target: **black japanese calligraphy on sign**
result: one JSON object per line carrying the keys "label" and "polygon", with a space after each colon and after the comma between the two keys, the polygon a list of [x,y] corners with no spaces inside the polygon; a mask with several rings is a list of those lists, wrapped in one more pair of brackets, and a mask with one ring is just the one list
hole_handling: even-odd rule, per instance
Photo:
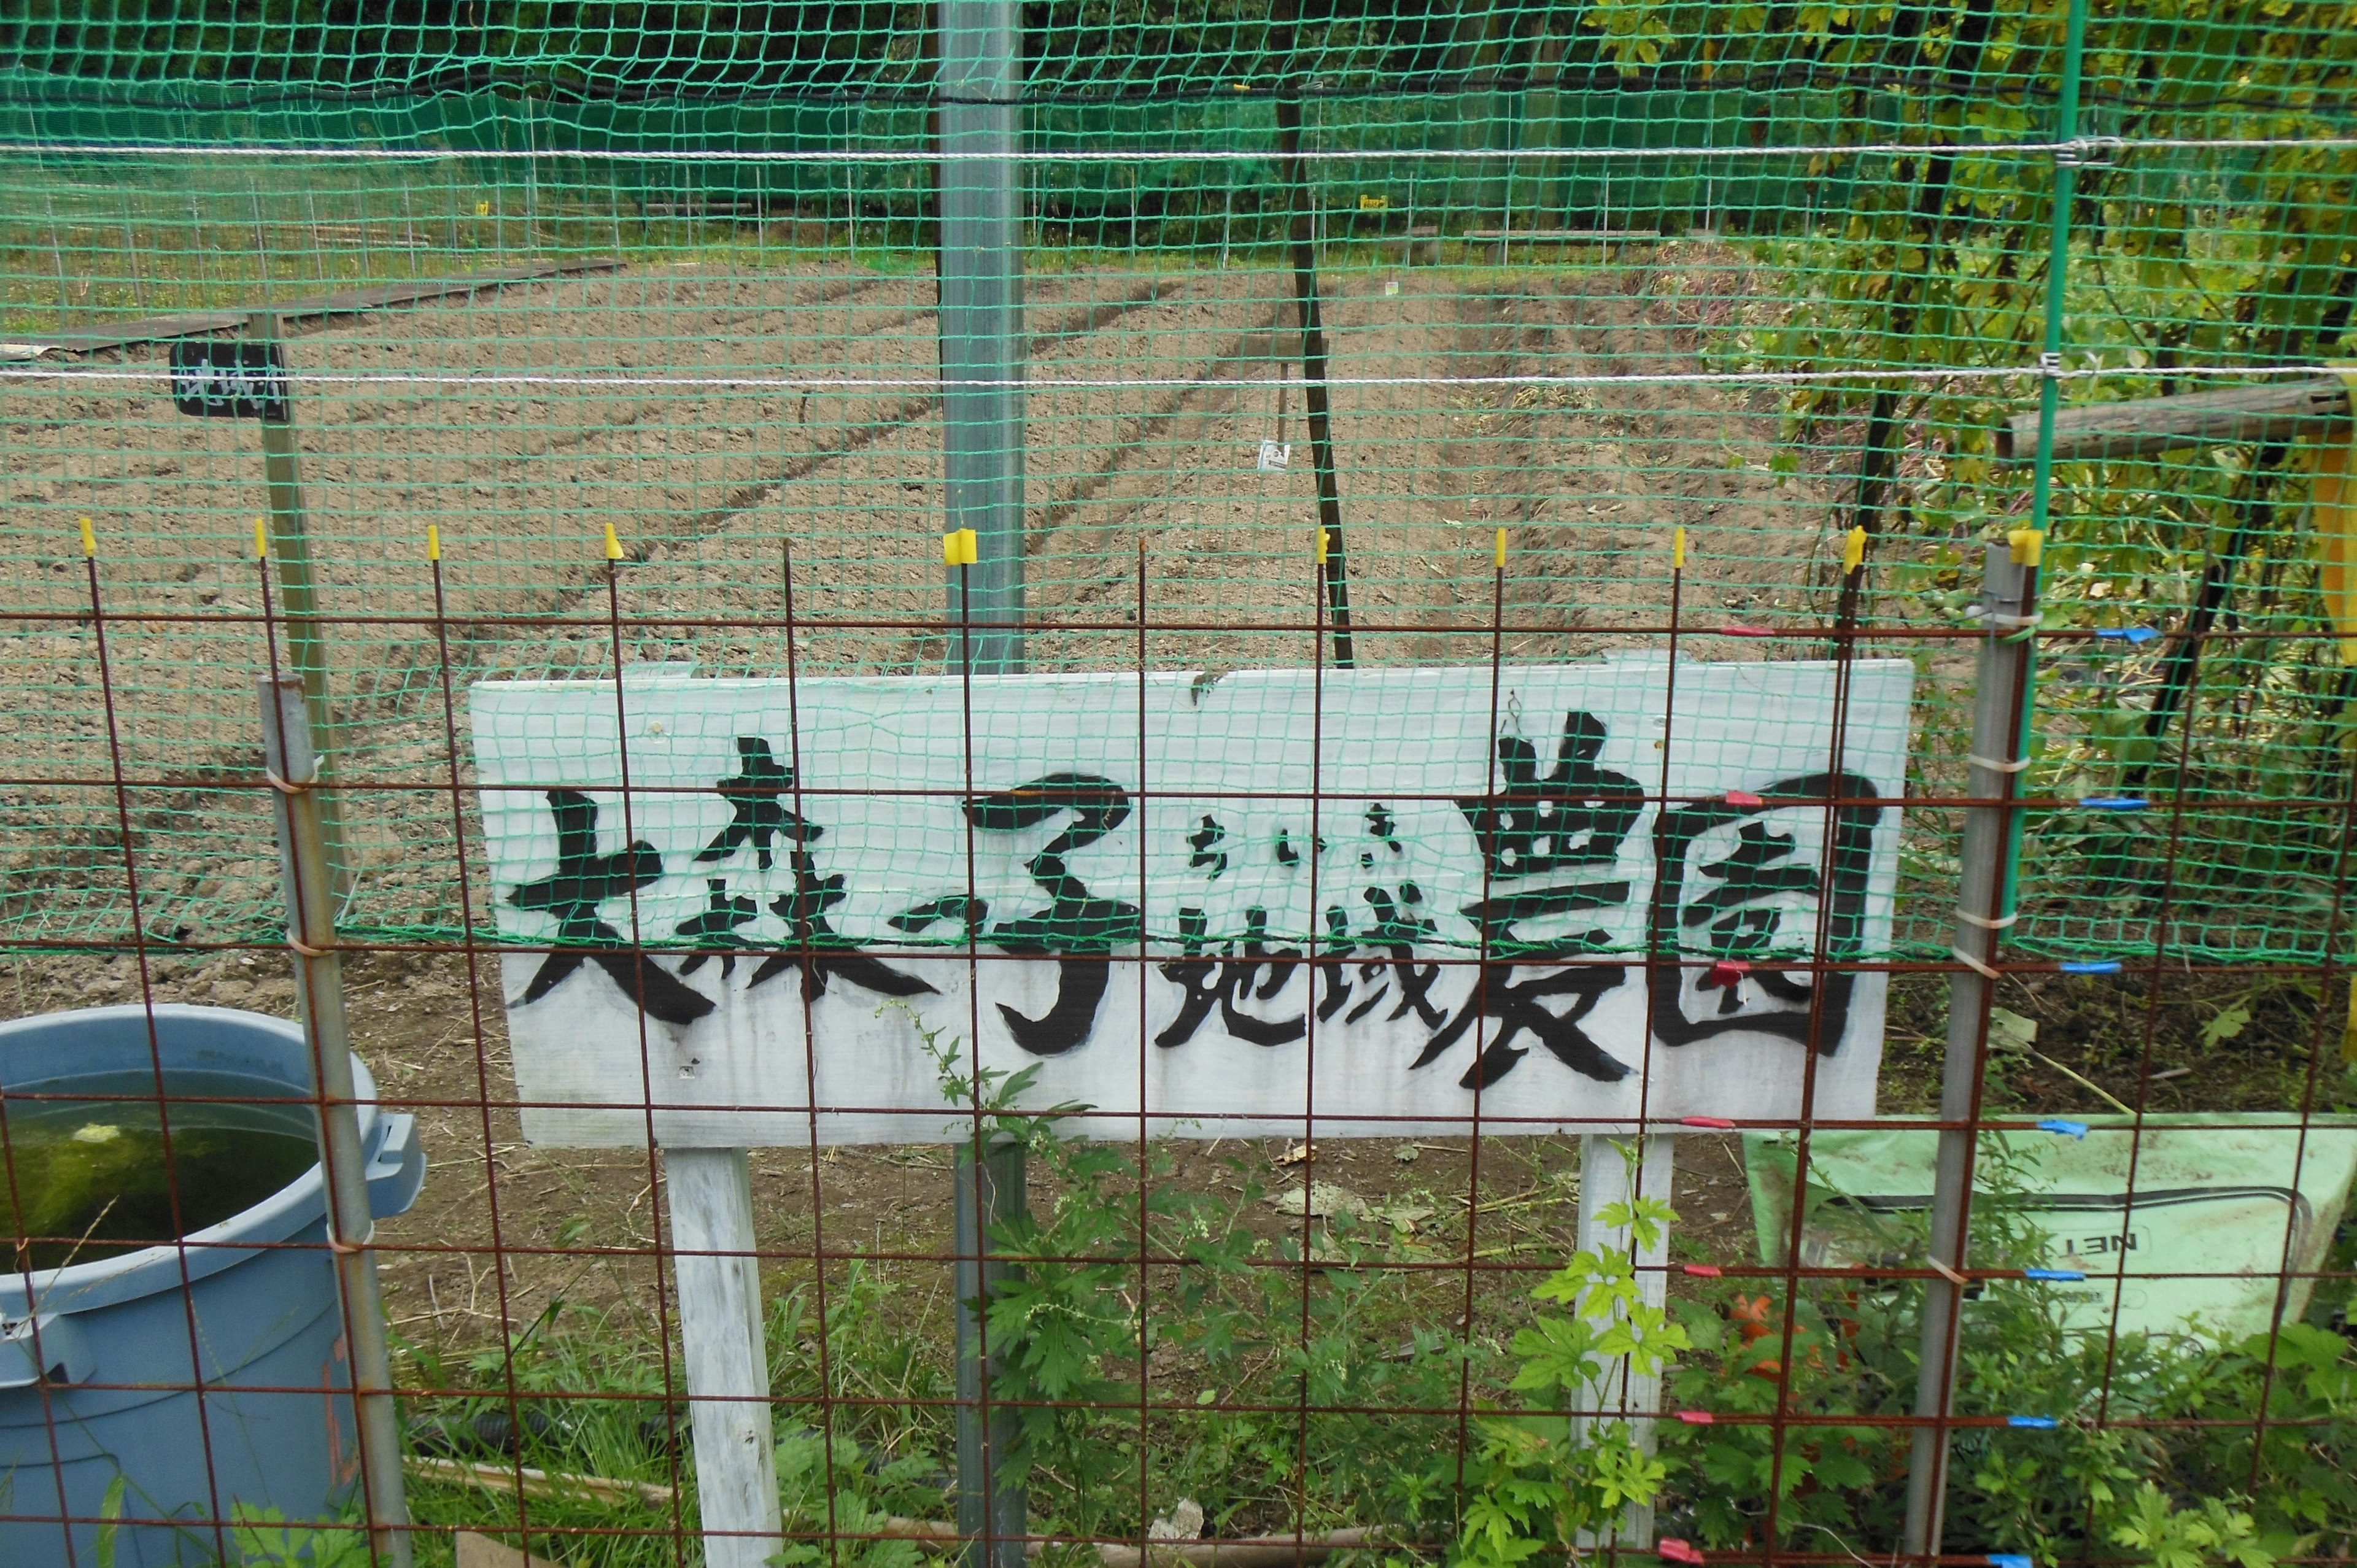
{"label": "black japanese calligraphy on sign", "polygon": [[[1027,870],[1049,900],[1048,908],[987,927],[986,940],[1006,952],[1058,958],[1058,996],[1046,1014],[1035,1019],[1003,1003],[996,1006],[1017,1045],[1033,1056],[1058,1056],[1083,1043],[1092,1032],[1111,976],[1107,957],[1114,948],[1143,940],[1142,913],[1134,904],[1096,897],[1069,867],[1067,857],[1106,836],[1129,817],[1129,796],[1114,780],[1097,775],[1059,771],[1009,790],[969,799],[963,810],[976,830],[996,834],[1035,829],[1068,813],[1072,821],[1029,859]],[[974,912],[978,924],[986,912]]]}
{"label": "black japanese calligraphy on sign", "polygon": [[735,744],[739,758],[739,773],[717,783],[715,789],[732,806],[732,821],[694,857],[699,865],[721,861],[749,841],[756,850],[759,868],[766,872],[773,866],[773,841],[783,832],[792,840],[790,826],[802,823],[785,804],[782,797],[795,786],[791,770],[777,762],[768,740],[756,736],[737,736]]}
{"label": "black japanese calligraphy on sign", "polygon": [[1591,961],[1610,944],[1600,928],[1554,938],[1531,938],[1517,930],[1518,924],[1622,906],[1631,895],[1628,880],[1577,876],[1582,869],[1612,867],[1644,808],[1643,791],[1633,778],[1596,766],[1608,733],[1602,720],[1574,709],[1566,714],[1553,770],[1540,777],[1534,746],[1518,736],[1501,736],[1495,744],[1502,788],[1487,796],[1459,798],[1458,808],[1476,835],[1492,886],[1545,878],[1551,885],[1495,892],[1461,910],[1482,930],[1485,955],[1469,994],[1429,1040],[1413,1066],[1426,1067],[1490,1018],[1501,1026],[1460,1079],[1462,1088],[1487,1087],[1507,1075],[1529,1051],[1513,1042],[1524,1035],[1572,1069],[1606,1082],[1619,1081],[1632,1069],[1602,1048],[1582,1025],[1605,993],[1623,983],[1625,967]]}
{"label": "black japanese calligraphy on sign", "polygon": [[[1284,825],[1241,833],[1200,812],[1178,827],[1188,869],[1212,885],[1268,866],[1282,879],[1333,860],[1353,885],[1319,902],[1313,938],[1272,931],[1269,904],[1243,908],[1241,929],[1213,939],[1205,907],[1178,909],[1178,950],[1155,969],[1178,993],[1177,1015],[1152,1036],[1159,1048],[1181,1047],[1210,1025],[1234,1041],[1272,1048],[1301,1042],[1314,1026],[1414,1020],[1424,1035],[1411,1069],[1425,1069],[1469,1039],[1475,1056],[1457,1081],[1469,1090],[1498,1083],[1536,1048],[1583,1077],[1612,1084],[1634,1070],[1589,1033],[1589,1019],[1639,961],[1631,921],[1579,917],[1633,908],[1628,845],[1650,805],[1635,779],[1598,765],[1609,734],[1595,714],[1566,712],[1549,769],[1522,736],[1496,737],[1497,789],[1455,800],[1484,860],[1484,894],[1457,909],[1480,933],[1481,961],[1458,969],[1437,961],[1442,922],[1414,879],[1391,804],[1365,804],[1365,836],[1341,854],[1320,835]],[[1782,779],[1751,794],[1660,810],[1650,827],[1654,865],[1642,938],[1653,1036],[1679,1047],[1743,1031],[1835,1052],[1852,1010],[1856,976],[1832,969],[1816,979],[1778,962],[1824,930],[1824,957],[1838,961],[1863,951],[1874,833],[1884,811],[1866,777],[1822,773]],[[823,870],[819,849],[828,831],[795,809],[795,774],[763,736],[736,736],[736,771],[712,783],[729,817],[691,856],[705,875],[702,908],[671,904],[665,936],[688,949],[673,971],[639,948],[605,908],[664,878],[664,856],[643,839],[609,853],[598,844],[598,805],[576,789],[545,792],[557,832],[557,871],[511,888],[507,904],[552,917],[560,948],[538,966],[517,1005],[532,1004],[594,966],[650,1017],[682,1026],[709,1015],[717,1004],[686,981],[714,963],[725,992],[741,957],[754,961],[747,993],[791,971],[811,1001],[843,984],[894,999],[939,994],[934,984],[869,952],[862,937],[835,929],[847,875]],[[1140,908],[1090,888],[1074,859],[1132,819],[1133,797],[1114,778],[1065,770],[960,802],[973,831],[992,838],[1037,832],[1021,865],[1043,900],[1020,913],[998,912],[972,893],[926,898],[883,923],[914,938],[946,921],[1005,953],[1056,960],[1055,998],[1039,1015],[995,1003],[1014,1045],[1033,1057],[1062,1056],[1091,1038],[1109,989],[1112,954],[1146,941]],[[1831,844],[1804,850],[1795,811],[1827,821]],[[1814,912],[1809,932],[1788,929],[1803,908]]]}
{"label": "black japanese calligraphy on sign", "polygon": [[[1715,1010],[1699,1018],[1687,1012],[1686,968],[1674,963],[1654,963],[1650,979],[1653,1034],[1666,1045],[1679,1047],[1738,1031],[1762,1033],[1812,1045],[1822,1056],[1835,1054],[1846,1032],[1857,977],[1836,967],[1816,980],[1749,965],[1770,951],[1782,916],[1774,901],[1800,897],[1820,900],[1826,960],[1852,959],[1863,950],[1874,831],[1883,816],[1873,780],[1847,772],[1778,779],[1760,791],[1767,800],[1746,804],[1714,801],[1664,810],[1655,821],[1655,884],[1648,918],[1648,946],[1655,954],[1674,955],[1698,945],[1718,961],[1695,976],[1695,993],[1719,992]],[[1831,892],[1825,891],[1818,865],[1797,855],[1794,836],[1777,833],[1763,815],[1798,809],[1831,818]],[[1694,865],[1695,845],[1713,829],[1740,823],[1734,847],[1721,858]],[[1745,985],[1792,1010],[1746,1008],[1741,993]],[[1803,939],[1814,946],[1814,930]]]}
{"label": "black japanese calligraphy on sign", "polygon": [[1555,768],[1544,778],[1538,776],[1535,747],[1519,736],[1501,736],[1495,744],[1502,788],[1491,794],[1459,799],[1458,805],[1482,847],[1494,878],[1518,878],[1577,867],[1612,865],[1644,807],[1643,790],[1634,779],[1594,766],[1609,733],[1604,724],[1591,714],[1573,709],[1566,717]]}
{"label": "black japanese calligraphy on sign", "polygon": [[[1429,999],[1432,987],[1441,975],[1440,964],[1417,962],[1415,948],[1437,936],[1437,925],[1422,916],[1424,895],[1415,882],[1403,882],[1395,890],[1380,886],[1364,888],[1361,896],[1372,909],[1372,924],[1352,929],[1346,908],[1329,906],[1325,912],[1327,930],[1318,965],[1325,993],[1316,1011],[1319,1023],[1330,1021],[1355,995],[1359,1000],[1341,1019],[1348,1026],[1372,1014],[1397,984],[1399,996],[1385,1021],[1397,1021],[1412,1012],[1429,1027],[1438,1027],[1448,1015]],[[1357,961],[1358,978],[1350,978],[1352,955],[1364,951],[1385,955]]]}
{"label": "black japanese calligraphy on sign", "polygon": [[1267,1019],[1246,1010],[1248,1003],[1274,1000],[1290,983],[1304,956],[1300,948],[1269,946],[1266,908],[1247,908],[1243,936],[1225,944],[1225,957],[1212,958],[1207,952],[1208,918],[1200,908],[1182,908],[1178,913],[1182,954],[1159,965],[1161,975],[1182,990],[1179,1015],[1155,1036],[1157,1047],[1172,1047],[1190,1040],[1216,1006],[1227,1034],[1254,1045],[1270,1048],[1302,1039],[1308,1030],[1306,1015]]}
{"label": "black japanese calligraphy on sign", "polygon": [[[770,901],[767,908],[786,924],[783,950],[771,950],[755,969],[746,986],[748,992],[791,970],[800,972],[804,1000],[815,1002],[835,978],[883,996],[903,998],[936,993],[932,984],[866,954],[857,940],[834,930],[828,912],[846,898],[843,875],[821,875],[813,847],[825,830],[795,811],[784,798],[796,786],[792,770],[778,763],[769,742],[754,736],[735,737],[740,771],[713,787],[731,806],[732,821],[695,856],[698,863],[720,862],[751,845],[761,871],[773,867],[775,841],[784,839],[793,888]],[[698,920],[732,919],[747,899],[729,899],[724,911],[721,886],[712,887],[712,908]],[[705,945],[740,946],[731,935]],[[681,935],[696,935],[683,925]]]}
{"label": "black japanese calligraphy on sign", "polygon": [[721,957],[720,973],[724,982],[733,974],[737,952],[755,945],[736,934],[736,929],[758,918],[759,902],[748,897],[731,897],[726,878],[707,879],[707,908],[676,926],[674,935],[693,941],[696,948],[678,967],[682,977],[697,972],[716,951]]}
{"label": "black japanese calligraphy on sign", "polygon": [[631,1001],[649,1015],[669,1024],[688,1025],[712,1012],[716,1004],[656,964],[599,915],[600,905],[651,886],[665,874],[661,857],[651,844],[637,840],[620,852],[600,854],[597,849],[598,806],[579,791],[560,789],[545,793],[558,837],[558,867],[554,875],[513,888],[507,900],[514,908],[550,914],[556,920],[556,940],[575,946],[550,953],[525,988],[520,1005],[540,1001],[590,961],[605,972]]}
{"label": "black japanese calligraphy on sign", "polygon": [[[1632,1070],[1600,1047],[1581,1026],[1604,994],[1623,983],[1625,967],[1612,964],[1546,964],[1488,962],[1480,964],[1475,988],[1446,1026],[1434,1034],[1411,1068],[1427,1067],[1486,1017],[1499,1020],[1500,1028],[1458,1081],[1463,1089],[1485,1088],[1503,1078],[1529,1051],[1512,1043],[1524,1032],[1567,1068],[1604,1082],[1618,1082]],[[1558,998],[1568,1002],[1560,1014],[1541,1003]],[[1538,971],[1532,979],[1515,980],[1517,972]]]}

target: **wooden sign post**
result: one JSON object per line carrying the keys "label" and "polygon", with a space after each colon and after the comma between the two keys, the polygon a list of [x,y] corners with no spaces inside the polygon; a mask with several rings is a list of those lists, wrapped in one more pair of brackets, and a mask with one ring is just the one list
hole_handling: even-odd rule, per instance
{"label": "wooden sign post", "polygon": [[178,412],[200,417],[250,419],[259,422],[268,506],[270,543],[279,585],[288,659],[305,696],[309,731],[319,744],[317,812],[336,909],[349,898],[354,875],[341,827],[341,813],[334,785],[334,726],[328,701],[327,636],[319,615],[295,422],[294,390],[281,339],[280,312],[266,308],[250,313],[243,339],[191,338],[172,343],[168,386]]}
{"label": "wooden sign post", "polygon": [[[1581,1139],[1579,1205],[1576,1245],[1581,1251],[1628,1252],[1633,1245],[1630,1227],[1607,1225],[1602,1218],[1608,1209],[1641,1196],[1668,1202],[1673,1189],[1675,1134],[1654,1132],[1627,1143],[1602,1135],[1589,1134]],[[1655,1450],[1662,1387],[1661,1375],[1639,1370],[1629,1357],[1615,1360],[1579,1403],[1604,1413],[1599,1419],[1631,1421],[1640,1450],[1650,1456]],[[1665,1229],[1655,1245],[1635,1250],[1636,1280],[1643,1305],[1659,1310],[1666,1305],[1668,1236]],[[1620,1544],[1641,1550],[1651,1547],[1654,1534],[1652,1506],[1631,1505]]]}
{"label": "wooden sign post", "polygon": [[768,1365],[748,1155],[744,1148],[666,1148],[663,1165],[673,1241],[706,1563],[712,1568],[759,1568],[779,1549],[782,1520],[775,1467]]}

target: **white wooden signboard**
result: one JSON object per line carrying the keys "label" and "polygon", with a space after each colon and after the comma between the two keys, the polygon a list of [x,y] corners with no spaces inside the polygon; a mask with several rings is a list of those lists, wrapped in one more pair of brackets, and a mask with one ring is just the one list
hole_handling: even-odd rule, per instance
{"label": "white wooden signboard", "polygon": [[[1889,943],[1900,820],[1895,806],[1792,803],[1791,797],[1896,798],[1903,780],[1911,665],[1870,660],[1848,667],[1847,734],[1835,761],[1835,667],[1828,663],[1680,664],[1671,716],[1667,662],[1647,657],[1569,666],[1109,675],[803,680],[630,679],[603,682],[479,682],[469,694],[485,832],[502,936],[562,950],[508,954],[504,980],[526,1136],[544,1144],[634,1144],[653,1133],[670,1147],[891,1142],[970,1136],[941,1096],[920,1028],[977,1044],[986,1067],[1041,1069],[1029,1103],[1095,1107],[1072,1131],[1206,1136],[1316,1131],[1326,1136],[1465,1132],[1477,1102],[1486,1131],[1602,1131],[1646,1117],[1795,1115],[1813,1026],[1819,1116],[1871,1115],[1886,990],[1880,974],[1780,972],[1772,960],[1880,953]],[[1648,942],[1679,951],[1677,966],[1644,964]]]}

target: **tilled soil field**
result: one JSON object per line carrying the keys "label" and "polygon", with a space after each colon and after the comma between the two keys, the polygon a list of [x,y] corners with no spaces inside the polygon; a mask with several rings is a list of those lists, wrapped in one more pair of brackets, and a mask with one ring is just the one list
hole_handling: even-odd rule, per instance
{"label": "tilled soil field", "polygon": [[[619,595],[624,660],[696,658],[706,671],[780,672],[787,541],[811,673],[920,670],[943,655],[933,280],[814,265],[744,276],[685,265],[631,269],[337,321],[291,341],[311,543],[318,571],[351,846],[362,867],[350,918],[382,929],[453,929],[458,920],[444,728],[443,638],[454,692],[483,675],[602,673],[613,663],[601,541],[609,524],[630,555]],[[1671,529],[1693,532],[1685,613],[1695,628],[1800,596],[1831,519],[1829,484],[1770,477],[1773,390],[1639,378],[1699,370],[1738,317],[1751,281],[1733,252],[1695,242],[1553,269],[1349,271],[1324,279],[1338,477],[1361,662],[1429,662],[1490,656],[1491,531],[1510,529],[1506,657],[1555,659],[1661,639],[1625,629],[1663,621]],[[24,936],[107,937],[128,929],[102,696],[76,520],[96,527],[116,738],[130,778],[146,929],[182,940],[235,940],[268,924],[274,899],[257,777],[253,686],[286,628],[267,626],[250,531],[265,500],[256,426],[173,413],[156,353],[0,387],[0,502],[19,546],[0,564],[0,592],[19,613],[0,652],[19,761],[0,804],[6,922]],[[1303,663],[1313,656],[1315,497],[1288,274],[1244,270],[1053,274],[1030,280],[1028,485],[1033,668],[1118,668],[1134,658],[1135,605],[1143,544],[1150,662],[1166,669]],[[449,623],[437,632],[424,532],[439,526]],[[1757,645],[1697,637],[1703,657],[1749,657]],[[1626,377],[1615,385],[1512,383],[1531,375]],[[1291,446],[1283,471],[1256,466],[1263,440]]]}

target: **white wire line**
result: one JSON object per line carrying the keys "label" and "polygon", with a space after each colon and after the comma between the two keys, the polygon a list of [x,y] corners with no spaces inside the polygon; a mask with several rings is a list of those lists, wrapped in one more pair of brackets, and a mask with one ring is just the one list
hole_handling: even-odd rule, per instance
{"label": "white wire line", "polygon": [[[1306,148],[1294,156],[1306,162],[1680,159],[1910,156],[2046,156],[2089,163],[2135,150],[2357,149],[2357,134],[2284,137],[2084,137],[2061,141],[2007,142],[1881,142],[1846,144],[1683,145],[1652,147],[1384,148]],[[572,158],[625,163],[700,163],[928,165],[942,162],[997,162],[997,158],[950,157],[935,146],[870,150],[694,147],[665,149],[539,147],[521,148],[414,147],[240,144],[57,143],[0,141],[0,156],[298,159],[350,161],[535,160]],[[1038,164],[1133,163],[1151,161],[1265,162],[1280,156],[1275,148],[1061,149],[1032,146],[1019,152],[1017,161]]]}
{"label": "white wire line", "polygon": [[[751,376],[638,375],[599,372],[353,372],[307,370],[285,372],[296,386],[635,389],[767,392],[942,392],[1001,389],[1064,390],[1205,390],[1249,383],[1249,379],[1229,376],[1044,379],[971,379],[933,376],[854,378]],[[2039,380],[2324,377],[2341,373],[2327,365],[2046,369],[2034,363],[2012,366],[1674,372],[1326,377],[1322,384],[1336,389],[1529,387],[1641,385],[1793,385],[1854,382]],[[29,363],[0,365],[0,381],[153,382],[170,374],[153,369]]]}

